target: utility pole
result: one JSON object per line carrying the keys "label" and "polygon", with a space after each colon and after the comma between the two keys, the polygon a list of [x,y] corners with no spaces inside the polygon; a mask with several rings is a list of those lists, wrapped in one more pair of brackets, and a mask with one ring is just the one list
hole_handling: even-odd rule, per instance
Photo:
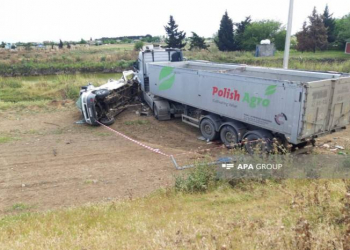
{"label": "utility pole", "polygon": [[290,43],[292,27],[293,14],[293,10],[294,0],[290,0],[289,11],[289,12],[286,37],[284,54],[283,67],[284,69],[288,69],[289,56],[290,48]]}

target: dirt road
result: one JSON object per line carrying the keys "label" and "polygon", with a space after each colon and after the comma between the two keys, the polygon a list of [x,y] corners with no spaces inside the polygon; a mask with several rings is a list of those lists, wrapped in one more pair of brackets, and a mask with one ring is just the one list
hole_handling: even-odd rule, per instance
{"label": "dirt road", "polygon": [[[66,107],[55,107],[49,111],[38,111],[4,112],[0,113],[0,138],[7,138],[8,142],[0,144],[0,213],[10,213],[23,206],[32,211],[49,209],[122,198],[141,196],[149,193],[159,188],[173,183],[173,175],[177,173],[170,159],[147,150],[114,134],[102,127],[96,127],[75,124],[80,118],[80,114],[71,103]],[[111,127],[131,137],[152,147],[157,148],[168,154],[174,154],[179,164],[193,163],[198,157],[202,157],[208,149],[217,154],[227,154],[227,150],[217,146],[198,140],[199,131],[177,120],[165,122],[158,122],[152,117],[137,116],[134,109],[129,109],[118,116],[117,122]],[[331,146],[349,144],[350,129],[323,138],[318,142],[319,146],[327,142]],[[320,153],[335,153],[326,148],[319,148]],[[188,153],[192,151],[199,151],[203,154]]]}

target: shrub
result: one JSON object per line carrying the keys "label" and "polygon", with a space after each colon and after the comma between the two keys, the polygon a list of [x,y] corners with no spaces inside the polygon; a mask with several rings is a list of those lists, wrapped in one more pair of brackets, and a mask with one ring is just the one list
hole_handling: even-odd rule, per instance
{"label": "shrub", "polygon": [[215,180],[215,173],[214,168],[207,165],[198,165],[193,170],[192,168],[190,173],[186,175],[187,174],[180,175],[175,177],[175,190],[179,192],[191,193],[200,192],[205,192],[214,184]]}
{"label": "shrub", "polygon": [[144,45],[145,44],[141,41],[139,41],[135,43],[134,48],[135,51],[139,51],[141,48],[142,50],[142,48]]}

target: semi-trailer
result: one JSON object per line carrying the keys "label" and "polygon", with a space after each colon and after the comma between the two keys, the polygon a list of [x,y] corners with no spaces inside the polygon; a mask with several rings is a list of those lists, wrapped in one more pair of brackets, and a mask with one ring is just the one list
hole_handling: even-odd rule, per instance
{"label": "semi-trailer", "polygon": [[[166,49],[149,46],[140,51],[134,71],[135,77],[132,83],[133,87],[136,80],[139,84],[142,98],[154,112],[155,118],[161,121],[169,120],[175,117],[181,117],[183,122],[199,128],[203,137],[209,141],[219,139],[227,146],[232,146],[244,143],[247,150],[251,151],[256,142],[263,142],[265,149],[270,150],[273,142],[277,141],[282,145],[304,146],[309,143],[313,144],[316,138],[345,128],[350,122],[350,75],[334,72],[318,72],[258,67],[234,64],[222,64],[203,61],[184,61],[182,51],[178,49]],[[89,106],[94,106],[95,101],[103,102],[103,98],[87,98],[81,98],[91,102]],[[89,116],[94,116],[93,111]]]}

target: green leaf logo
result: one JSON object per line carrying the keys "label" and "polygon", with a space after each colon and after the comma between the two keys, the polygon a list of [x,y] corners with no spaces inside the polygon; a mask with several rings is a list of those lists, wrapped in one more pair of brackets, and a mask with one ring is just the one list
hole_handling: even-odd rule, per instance
{"label": "green leaf logo", "polygon": [[274,94],[276,91],[276,89],[277,85],[271,85],[267,87],[265,93],[265,95],[268,95],[266,96]]}
{"label": "green leaf logo", "polygon": [[159,90],[166,90],[171,88],[175,80],[175,75],[173,71],[174,69],[171,67],[163,67],[160,73],[159,77],[159,81],[160,85],[159,86]]}

